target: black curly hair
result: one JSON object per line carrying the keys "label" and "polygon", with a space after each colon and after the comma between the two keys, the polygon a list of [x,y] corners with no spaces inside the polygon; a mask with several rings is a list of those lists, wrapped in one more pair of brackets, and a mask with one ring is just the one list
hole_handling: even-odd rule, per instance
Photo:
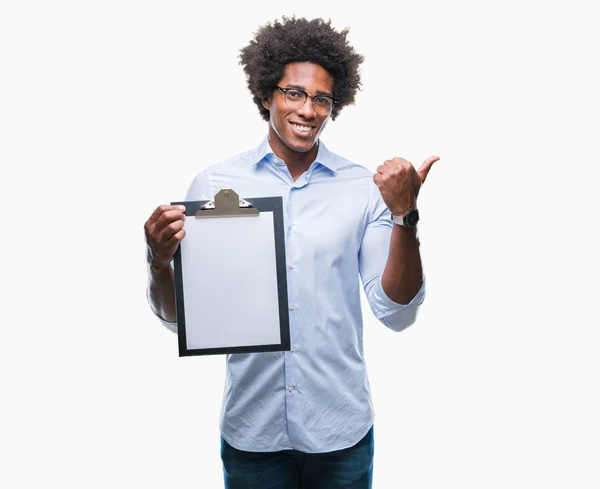
{"label": "black curly hair", "polygon": [[240,50],[239,59],[246,75],[248,87],[263,118],[268,121],[270,112],[262,106],[262,100],[272,97],[274,88],[283,77],[286,65],[296,62],[310,62],[321,66],[334,78],[334,91],[333,96],[338,102],[332,110],[331,117],[333,121],[345,105],[353,104],[356,92],[361,86],[359,66],[365,58],[356,52],[346,39],[348,28],[338,32],[331,25],[331,20],[325,21],[319,18],[311,20],[283,16],[281,21],[269,22],[260,27],[249,44]]}

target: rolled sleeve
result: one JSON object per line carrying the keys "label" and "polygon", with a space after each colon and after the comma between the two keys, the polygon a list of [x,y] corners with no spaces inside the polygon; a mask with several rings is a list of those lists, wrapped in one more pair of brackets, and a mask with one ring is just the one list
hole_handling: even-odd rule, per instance
{"label": "rolled sleeve", "polygon": [[419,308],[425,297],[425,281],[424,277],[419,291],[408,304],[398,304],[391,300],[384,291],[381,283],[381,279],[388,257],[392,229],[391,214],[381,197],[377,187],[373,185],[370,201],[369,218],[362,240],[359,256],[359,271],[363,284],[366,297],[373,312],[379,321],[394,331],[401,331],[413,324],[416,320]]}
{"label": "rolled sleeve", "polygon": [[401,331],[405,329],[416,321],[419,309],[425,298],[425,277],[418,292],[408,304],[399,304],[391,300],[387,295],[383,289],[380,276],[376,281],[367,296],[371,296],[369,300],[374,313],[378,319],[389,328],[397,332]]}

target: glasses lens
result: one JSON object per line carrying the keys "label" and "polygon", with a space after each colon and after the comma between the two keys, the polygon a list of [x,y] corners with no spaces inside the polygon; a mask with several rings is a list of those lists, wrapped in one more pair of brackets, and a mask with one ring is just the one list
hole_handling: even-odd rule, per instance
{"label": "glasses lens", "polygon": [[285,100],[287,105],[291,108],[299,108],[303,106],[306,100],[307,96],[304,92],[297,90],[289,90],[289,88],[285,94]]}
{"label": "glasses lens", "polygon": [[323,96],[314,96],[313,99],[313,106],[315,111],[323,115],[327,114],[332,110],[333,102],[331,98]]}

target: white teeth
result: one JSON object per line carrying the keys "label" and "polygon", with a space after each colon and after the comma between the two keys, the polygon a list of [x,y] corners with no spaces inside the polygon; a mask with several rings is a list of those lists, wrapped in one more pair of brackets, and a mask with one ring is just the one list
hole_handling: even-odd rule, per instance
{"label": "white teeth", "polygon": [[303,126],[296,124],[291,124],[298,130],[304,132],[309,132],[312,128],[308,126]]}

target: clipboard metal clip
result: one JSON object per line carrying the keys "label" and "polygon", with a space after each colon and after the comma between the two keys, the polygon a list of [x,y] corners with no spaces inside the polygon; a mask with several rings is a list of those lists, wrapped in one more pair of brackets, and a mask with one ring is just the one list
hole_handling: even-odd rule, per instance
{"label": "clipboard metal clip", "polygon": [[214,199],[202,206],[195,214],[195,218],[220,217],[234,217],[255,216],[259,216],[259,211],[248,202],[240,197],[236,192],[229,188],[223,188],[215,195]]}

